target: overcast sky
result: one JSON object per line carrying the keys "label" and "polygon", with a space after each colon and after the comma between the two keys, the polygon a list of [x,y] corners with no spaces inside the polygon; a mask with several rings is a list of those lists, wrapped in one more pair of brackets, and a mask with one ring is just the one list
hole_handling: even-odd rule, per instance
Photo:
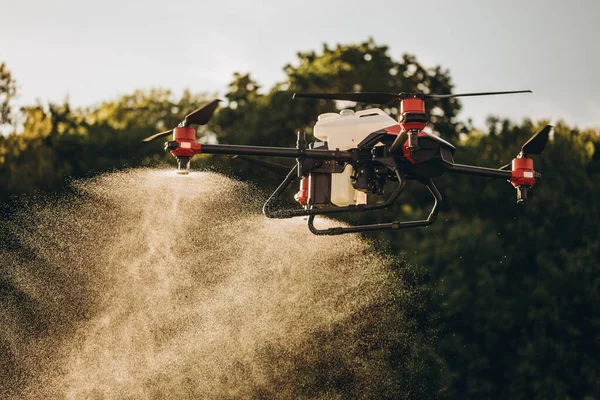
{"label": "overcast sky", "polygon": [[403,52],[413,53],[424,66],[440,65],[450,70],[456,92],[532,89],[534,94],[463,99],[462,119],[471,118],[480,127],[489,113],[518,120],[525,116],[550,119],[553,123],[561,119],[581,127],[600,126],[600,0],[464,1],[455,0],[405,1],[297,1],[267,0],[263,1],[117,0],[92,1],[80,0],[0,0],[0,61],[5,61],[16,79],[20,90],[19,104],[32,104],[35,100],[59,102],[67,97],[74,106],[88,106],[141,88],[160,87],[171,88],[179,95],[183,89],[223,93],[234,72],[251,72],[261,85],[268,87],[284,78],[282,66],[295,60],[297,51],[320,50],[323,44],[354,44],[373,37],[377,44],[390,46],[390,56],[398,60]]}

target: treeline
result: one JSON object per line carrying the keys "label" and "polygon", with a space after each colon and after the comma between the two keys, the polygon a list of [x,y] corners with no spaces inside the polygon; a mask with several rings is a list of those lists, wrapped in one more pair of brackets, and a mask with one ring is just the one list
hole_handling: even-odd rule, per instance
{"label": "treeline", "polygon": [[[600,132],[558,124],[545,153],[536,158],[536,167],[544,176],[525,207],[516,205],[514,189],[507,183],[456,175],[440,177],[438,183],[446,202],[438,220],[432,227],[375,235],[393,253],[403,253],[406,259],[426,272],[418,281],[435,289],[412,312],[417,321],[429,321],[420,329],[435,332],[436,339],[421,357],[441,360],[441,372],[433,367],[428,376],[421,376],[427,383],[426,398],[434,394],[447,398],[574,398],[600,398],[600,215]],[[151,166],[171,161],[159,144],[141,145],[140,139],[177,124],[185,114],[210,98],[207,94],[184,93],[179,99],[167,90],[142,91],[86,109],[72,109],[69,104],[27,107],[20,111],[10,110],[10,100],[15,91],[14,81],[3,65],[0,96],[4,124],[20,118],[23,126],[0,138],[0,200],[7,203],[13,195],[38,190],[61,190],[69,177],[83,177],[124,167]],[[334,102],[290,98],[293,91],[375,91],[447,93],[452,91],[450,72],[439,67],[425,68],[410,54],[395,60],[385,47],[369,41],[356,45],[323,46],[322,52],[299,53],[295,64],[285,65],[286,80],[270,88],[263,88],[248,74],[236,74],[214,119],[200,132],[204,139],[225,143],[294,146],[294,129],[303,128],[309,133],[319,113],[337,110]],[[456,162],[496,168],[511,161],[522,144],[548,121],[510,121],[490,117],[486,132],[479,132],[456,118],[461,106],[456,98],[429,103],[433,130],[458,146]],[[422,186],[409,189],[398,207],[360,217],[363,223],[414,219],[427,214],[431,205],[429,195]],[[266,187],[277,185],[275,174],[249,166],[243,161],[201,155],[194,165],[215,167]],[[388,365],[399,365],[397,375],[406,374],[402,351],[387,350]],[[386,110],[395,117],[398,111],[392,103]],[[394,318],[390,316],[386,329],[392,332]],[[427,363],[412,356],[411,362]]]}

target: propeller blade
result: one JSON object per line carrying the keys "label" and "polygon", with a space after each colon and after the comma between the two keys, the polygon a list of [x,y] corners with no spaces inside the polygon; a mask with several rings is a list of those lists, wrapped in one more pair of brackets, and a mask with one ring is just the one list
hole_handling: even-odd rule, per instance
{"label": "propeller blade", "polygon": [[509,163],[499,168],[499,170],[511,170],[512,168],[512,163],[513,162]]}
{"label": "propeller blade", "polygon": [[435,94],[426,94],[425,97],[427,99],[431,98],[432,99],[441,99],[457,97],[481,96],[494,95],[508,94],[523,93],[532,93],[532,90],[522,90],[520,91],[512,91],[490,92],[478,92],[474,93],[452,94],[437,95]]}
{"label": "propeller blade", "polygon": [[533,136],[523,145],[521,149],[521,153],[525,156],[531,154],[541,154],[545,147],[549,139],[549,134],[552,128],[550,125],[546,125],[541,131],[537,133]]}
{"label": "propeller blade", "polygon": [[485,92],[454,94],[442,94],[442,95],[418,93],[396,93],[374,92],[359,92],[337,93],[294,93],[293,98],[298,97],[324,99],[341,100],[379,104],[385,104],[393,100],[400,100],[413,97],[424,99],[441,99],[457,97],[481,96],[507,94],[522,93],[532,93],[532,90],[523,90],[519,91]]}
{"label": "propeller blade", "polygon": [[217,99],[194,111],[187,115],[183,121],[185,125],[191,124],[204,125],[208,123],[221,100]]}
{"label": "propeller blade", "polygon": [[294,93],[293,98],[299,97],[308,98],[339,100],[380,104],[385,104],[393,100],[399,99],[399,94],[380,92],[349,92],[345,93]]}
{"label": "propeller blade", "polygon": [[149,142],[155,139],[166,136],[172,133],[173,131],[173,129],[170,130],[162,132],[156,134],[146,138],[141,141],[143,142]]}

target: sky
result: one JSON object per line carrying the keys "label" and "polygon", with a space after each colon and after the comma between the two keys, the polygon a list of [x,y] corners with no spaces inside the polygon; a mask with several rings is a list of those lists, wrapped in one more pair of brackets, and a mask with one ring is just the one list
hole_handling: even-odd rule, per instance
{"label": "sky", "polygon": [[344,1],[222,0],[209,2],[200,0],[106,0],[99,2],[80,0],[0,0],[0,62],[6,62],[19,87],[17,105],[68,101],[75,106],[90,106],[139,89],[162,87],[171,89],[178,95],[187,87],[195,92],[209,92],[222,95],[235,72],[249,72],[266,89],[284,78],[283,65],[296,62],[298,51],[320,51],[323,44],[358,44],[372,37],[378,45],[388,45],[390,57],[399,60],[403,53],[412,53],[426,67],[440,66],[450,71],[456,93],[465,92],[531,89],[533,94],[462,99],[461,119],[471,118],[477,127],[483,127],[487,116],[491,114],[519,121],[523,118],[547,119],[554,123],[561,119],[580,128],[600,126],[600,0],[530,0],[480,1],[470,0],[390,1],[370,2]]}

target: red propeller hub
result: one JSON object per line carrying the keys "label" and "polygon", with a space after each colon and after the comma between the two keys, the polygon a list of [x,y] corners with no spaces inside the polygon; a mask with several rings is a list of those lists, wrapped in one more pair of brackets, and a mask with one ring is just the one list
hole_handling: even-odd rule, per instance
{"label": "red propeller hub", "polygon": [[406,98],[401,101],[401,114],[403,114],[407,112],[416,112],[425,113],[425,107],[424,100],[417,98]]}
{"label": "red propeller hub", "polygon": [[513,159],[512,164],[511,176],[510,183],[515,187],[521,186],[525,186],[532,187],[535,183],[535,172],[533,168],[534,164],[533,159],[526,157],[522,157]]}
{"label": "red propeller hub", "polygon": [[194,128],[190,127],[178,127],[174,129],[173,140],[178,143],[178,147],[170,152],[174,157],[191,157],[199,153],[201,148],[201,144],[195,141],[195,136],[196,132]]}
{"label": "red propeller hub", "polygon": [[414,130],[420,130],[424,129],[427,123],[427,118],[425,112],[425,104],[423,99],[417,98],[406,98],[401,100],[399,123],[404,131]]}

